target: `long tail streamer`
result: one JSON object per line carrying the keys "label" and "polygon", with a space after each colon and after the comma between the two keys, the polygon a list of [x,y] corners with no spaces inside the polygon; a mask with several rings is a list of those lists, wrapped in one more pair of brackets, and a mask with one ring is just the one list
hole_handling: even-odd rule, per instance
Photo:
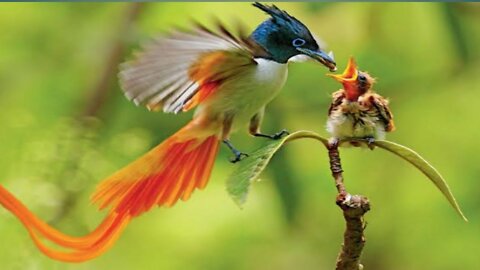
{"label": "long tail streamer", "polygon": [[[213,135],[205,138],[196,138],[191,136],[190,125],[188,125],[143,156],[100,183],[91,200],[98,204],[101,209],[110,208],[109,212],[96,229],[87,235],[78,237],[67,235],[57,230],[40,219],[12,194],[0,184],[0,204],[18,218],[27,230],[38,249],[52,259],[69,262],[80,262],[92,259],[102,254],[110,248],[119,237],[131,219],[151,209],[154,205],[172,207],[179,199],[186,200],[190,197],[195,188],[203,189],[208,181],[218,149],[219,141],[217,137]],[[45,240],[56,245],[62,249],[53,248],[46,244]]]}

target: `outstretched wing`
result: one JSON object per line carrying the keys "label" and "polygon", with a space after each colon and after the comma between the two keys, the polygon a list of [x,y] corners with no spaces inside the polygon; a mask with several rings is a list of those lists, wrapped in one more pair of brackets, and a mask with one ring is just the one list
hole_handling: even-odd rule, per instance
{"label": "outstretched wing", "polygon": [[385,129],[388,133],[395,130],[395,126],[393,120],[393,116],[388,106],[388,100],[377,94],[372,94],[374,95],[370,96],[370,100],[371,104],[375,107],[378,112],[378,115],[380,119],[384,124],[385,125]]}
{"label": "outstretched wing", "polygon": [[345,97],[345,91],[342,89],[337,91],[332,94],[332,102],[330,105],[328,112],[328,116],[330,116],[333,111],[336,110],[339,105],[341,105]]}
{"label": "outstretched wing", "polygon": [[167,37],[161,37],[146,45],[141,53],[136,54],[136,59],[122,64],[120,74],[119,74],[121,86],[127,98],[138,105],[143,105],[152,110],[162,110],[166,112],[178,113],[179,111],[191,109],[217,89],[221,82],[237,73],[237,69],[255,63],[249,48],[248,39],[241,37],[237,38],[219,24],[219,29],[218,33],[211,31],[204,27],[199,25],[191,32],[176,31]]}

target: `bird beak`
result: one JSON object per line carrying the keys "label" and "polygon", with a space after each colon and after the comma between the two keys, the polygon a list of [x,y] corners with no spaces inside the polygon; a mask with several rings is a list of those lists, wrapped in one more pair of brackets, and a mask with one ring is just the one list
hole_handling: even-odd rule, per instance
{"label": "bird beak", "polygon": [[357,80],[358,73],[357,66],[353,57],[351,57],[345,70],[342,75],[332,74],[325,74],[328,76],[333,78],[339,82],[342,83],[348,82],[352,82]]}
{"label": "bird beak", "polygon": [[319,62],[328,68],[331,72],[336,71],[336,64],[333,57],[333,53],[328,54],[319,49],[320,50],[312,50],[304,48],[298,48],[296,49],[302,53],[302,54],[306,55],[315,60]]}

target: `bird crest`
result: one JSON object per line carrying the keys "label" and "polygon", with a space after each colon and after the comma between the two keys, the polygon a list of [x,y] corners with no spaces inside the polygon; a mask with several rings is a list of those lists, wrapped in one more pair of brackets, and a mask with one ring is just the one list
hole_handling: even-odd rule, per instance
{"label": "bird crest", "polygon": [[276,24],[281,27],[287,27],[294,31],[295,33],[300,34],[307,29],[305,25],[294,17],[290,15],[285,11],[278,8],[277,6],[273,5],[270,6],[262,4],[258,2],[254,2],[252,5],[258,8],[268,14],[272,17],[272,22]]}

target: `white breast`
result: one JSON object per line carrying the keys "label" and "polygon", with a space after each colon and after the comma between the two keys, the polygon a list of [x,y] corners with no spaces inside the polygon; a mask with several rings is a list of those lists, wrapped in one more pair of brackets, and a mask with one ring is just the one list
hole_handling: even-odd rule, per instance
{"label": "white breast", "polygon": [[262,83],[273,86],[275,88],[279,88],[283,87],[287,77],[287,64],[283,64],[273,61],[260,58],[254,59],[258,63],[255,74],[255,79],[258,83]]}
{"label": "white breast", "polygon": [[273,99],[284,85],[287,77],[287,64],[282,64],[272,61],[264,59],[255,59],[257,64],[247,68],[230,81],[225,82],[216,94],[215,98],[212,98],[204,107],[210,114],[221,115],[225,113],[233,114],[234,118],[233,129],[236,129],[247,124],[252,116],[256,114],[259,110]]}

